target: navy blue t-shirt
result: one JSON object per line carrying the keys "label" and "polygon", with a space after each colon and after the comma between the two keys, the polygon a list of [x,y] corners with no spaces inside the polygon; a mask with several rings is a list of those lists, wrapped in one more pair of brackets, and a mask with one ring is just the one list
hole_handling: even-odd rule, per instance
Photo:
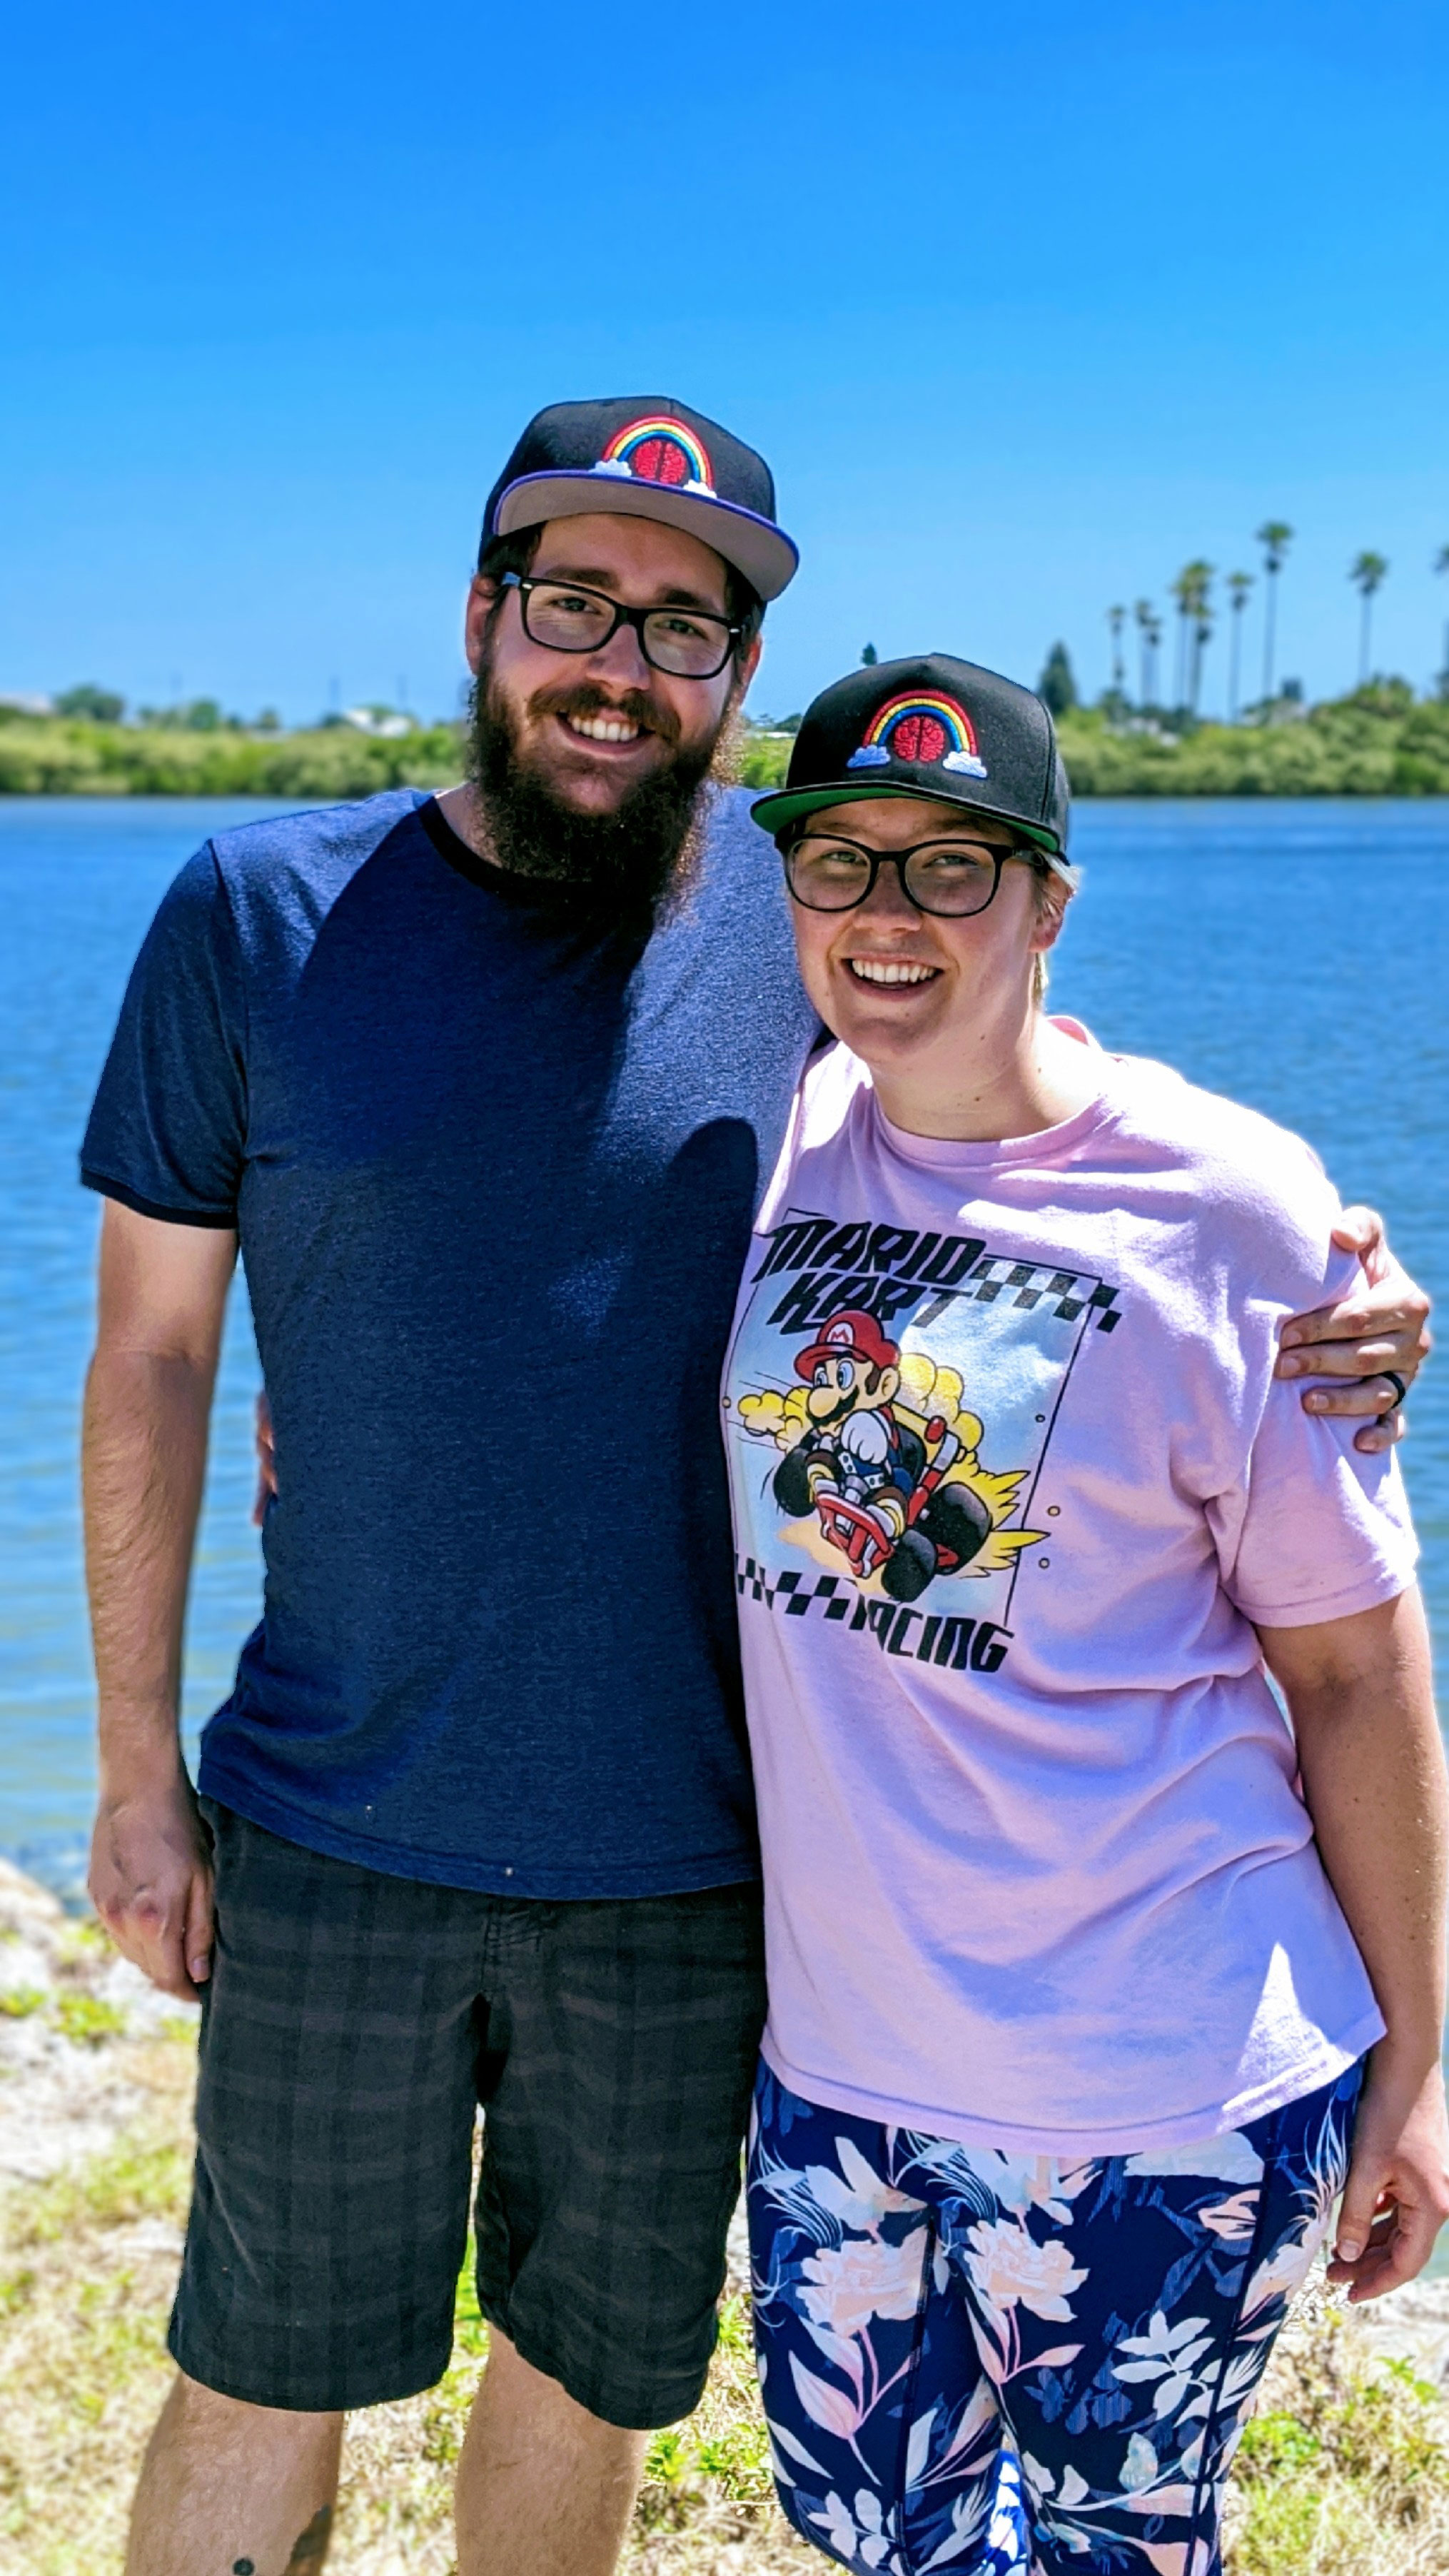
{"label": "navy blue t-shirt", "polygon": [[429,798],[403,791],[218,835],[187,864],[164,900],[135,967],[82,1149],[87,1184],[155,1218],[238,1229],[275,1433],[279,1490],[265,1518],[265,1611],[202,1743],[201,1790],[298,1844],[418,1879],[547,1899],[643,1895],[737,1882],[758,1866],[738,1670],[718,1378],[754,1206],[771,1172],[815,1021],[798,985],[778,859],[738,792],[718,799],[699,885],[651,938],[571,927],[555,892],[477,861]]}

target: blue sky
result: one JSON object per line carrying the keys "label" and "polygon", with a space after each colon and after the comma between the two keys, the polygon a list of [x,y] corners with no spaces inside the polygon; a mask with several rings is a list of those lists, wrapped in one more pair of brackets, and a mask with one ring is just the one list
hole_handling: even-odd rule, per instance
{"label": "blue sky", "polygon": [[[1353,681],[1357,614],[1346,566],[1362,546],[1389,556],[1373,658],[1424,685],[1440,660],[1449,584],[1428,569],[1449,534],[1449,157],[1444,150],[1449,19],[1440,2],[1122,0],[922,13],[841,4],[645,14],[593,7],[235,5],[226,11],[76,4],[10,17],[0,120],[0,690],[100,679],[141,700],[207,692],[248,712],[271,700],[292,720],[399,689],[430,714],[456,703],[459,613],[484,494],[524,418],[567,393],[678,393],[764,447],[805,568],[772,617],[755,704],[783,713],[875,642],[881,653],[952,648],[1031,680],[1061,634],[1089,691],[1107,679],[1106,607],[1164,590],[1188,556],[1255,570],[1254,527],[1273,514],[1298,530],[1282,589],[1282,666],[1320,695]],[[1222,643],[1208,654],[1207,704],[1222,699]]]}

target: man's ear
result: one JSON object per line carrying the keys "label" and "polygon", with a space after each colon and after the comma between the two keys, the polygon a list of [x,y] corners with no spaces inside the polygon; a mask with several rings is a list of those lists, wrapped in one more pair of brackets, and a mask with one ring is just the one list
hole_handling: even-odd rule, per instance
{"label": "man's ear", "polygon": [[742,700],[757,671],[761,657],[763,638],[758,631],[745,654],[737,660],[736,695]]}
{"label": "man's ear", "polygon": [[476,676],[480,668],[485,647],[488,622],[500,594],[500,585],[490,576],[478,573],[471,580],[465,613],[465,651],[470,669]]}
{"label": "man's ear", "polygon": [[875,1373],[880,1392],[880,1402],[885,1403],[892,1401],[901,1383],[899,1370],[892,1367],[885,1367]]}

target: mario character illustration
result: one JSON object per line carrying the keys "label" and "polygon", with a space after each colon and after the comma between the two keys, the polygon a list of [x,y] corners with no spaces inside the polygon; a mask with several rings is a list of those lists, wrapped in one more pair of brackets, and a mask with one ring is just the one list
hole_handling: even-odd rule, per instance
{"label": "mario character illustration", "polygon": [[814,1510],[824,1537],[862,1580],[879,1572],[881,1590],[900,1603],[916,1600],[937,1573],[951,1573],[971,1563],[992,1536],[996,1516],[969,1483],[944,1481],[961,1454],[962,1441],[941,1416],[927,1417],[917,1431],[896,1406],[902,1383],[901,1352],[868,1312],[847,1308],[831,1316],[793,1365],[807,1387],[804,1428],[775,1471],[772,1492],[783,1510],[795,1518]]}

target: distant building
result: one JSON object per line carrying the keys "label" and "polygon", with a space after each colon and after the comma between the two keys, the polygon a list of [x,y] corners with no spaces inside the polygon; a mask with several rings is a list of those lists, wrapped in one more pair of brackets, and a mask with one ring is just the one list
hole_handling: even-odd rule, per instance
{"label": "distant building", "polygon": [[53,716],[56,711],[55,702],[49,695],[34,692],[8,693],[0,692],[0,710],[22,716],[38,718]]}
{"label": "distant building", "polygon": [[402,737],[413,731],[413,720],[405,714],[365,706],[342,710],[342,723],[372,738],[393,739]]}

